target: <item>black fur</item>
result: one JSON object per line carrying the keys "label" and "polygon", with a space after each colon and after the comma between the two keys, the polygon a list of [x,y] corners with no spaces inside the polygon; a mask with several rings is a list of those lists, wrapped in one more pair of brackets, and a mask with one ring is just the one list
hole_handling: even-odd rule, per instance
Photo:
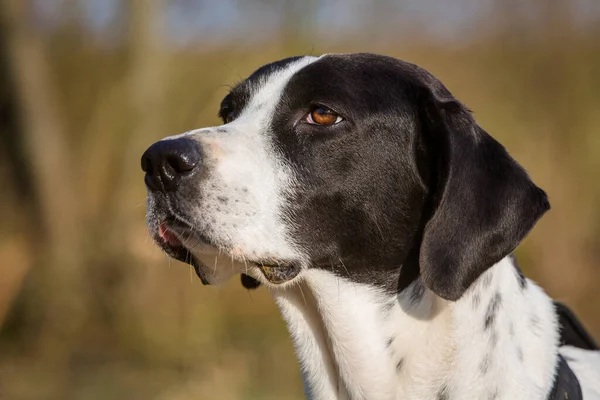
{"label": "black fur", "polygon": [[[295,73],[285,87],[269,128],[265,133],[297,175],[299,184],[288,200],[288,218],[292,223],[294,239],[310,260],[310,267],[329,270],[351,280],[378,286],[398,293],[420,277],[429,290],[448,300],[457,300],[484,271],[512,251],[549,207],[545,193],[533,184],[525,172],[508,154],[502,146],[477,125],[469,110],[451,95],[440,81],[418,66],[389,57],[370,54],[327,55]],[[224,120],[239,115],[258,86],[272,74],[299,58],[294,57],[263,66],[231,90],[222,102],[219,114]],[[301,120],[315,106],[325,106],[339,114],[344,121],[330,126],[315,126]]]}
{"label": "black fur", "polygon": [[442,386],[439,391],[436,397],[437,397],[437,400],[449,400],[448,388],[446,386]]}
{"label": "black fur", "polygon": [[[478,277],[514,249],[549,207],[546,194],[532,182],[521,166],[509,156],[505,149],[476,123],[470,111],[452,95],[442,83],[422,68],[393,58],[369,54],[327,55],[298,71],[286,85],[269,127],[263,132],[296,175],[298,184],[288,195],[285,219],[296,243],[310,261],[308,267],[326,269],[352,281],[374,285],[418,303],[427,288],[442,298],[453,301],[459,299]],[[301,57],[295,57],[268,64],[234,87],[221,103],[219,115],[224,121],[235,119],[247,105],[253,94],[270,76]],[[318,126],[304,122],[302,118],[315,106],[329,107],[343,118],[341,123],[329,126]],[[567,343],[596,348],[595,343],[580,332],[580,326],[564,311],[560,317]],[[199,197],[194,185],[186,185],[171,194],[173,221],[192,231],[178,215],[180,205]],[[497,344],[496,317],[503,298],[496,292],[487,306],[483,328],[490,333],[490,348]],[[200,267],[185,249],[166,249],[171,256],[193,264],[201,280]],[[491,277],[480,284],[473,298],[473,307],[480,306],[483,291],[490,290]],[[156,192],[151,199],[155,208],[166,208],[166,194]],[[249,289],[259,287],[259,281],[242,273],[242,284]],[[480,373],[487,373],[492,361],[489,354],[480,362]],[[211,245],[210,232],[195,232],[201,241]],[[449,387],[441,386],[437,399],[449,399]],[[524,290],[528,282],[516,266],[520,285]],[[534,314],[530,321],[534,332],[541,327]],[[155,217],[148,222],[156,230],[159,221]],[[517,356],[522,362],[524,349],[517,347]],[[398,359],[397,370],[403,368],[403,359]],[[490,398],[498,397],[499,391],[490,392]],[[415,282],[414,290],[402,292]],[[299,260],[274,260],[293,263]],[[515,336],[512,325],[508,334]],[[219,198],[222,205],[229,199]],[[391,348],[393,336],[386,345]]]}
{"label": "black fur", "polygon": [[572,311],[565,305],[558,302],[554,302],[557,312],[559,320],[559,324],[561,329],[561,337],[560,341],[561,345],[569,345],[588,350],[599,350],[599,348],[593,337],[588,332]]}
{"label": "black fur", "polygon": [[396,368],[397,372],[400,372],[402,369],[404,361],[405,360],[401,358],[398,362],[397,361]]}
{"label": "black fur", "polygon": [[[544,192],[533,184],[523,169],[511,158],[503,147],[476,124],[470,112],[432,75],[415,65],[387,57],[368,54],[326,56],[302,69],[293,76],[286,87],[269,131],[277,148],[298,174],[300,184],[290,202],[289,215],[295,228],[294,237],[303,250],[308,253],[313,267],[336,271],[347,278],[397,291],[411,283],[401,284],[401,271],[414,279],[420,275],[428,288],[445,299],[457,300],[481,273],[512,251],[549,206]],[[242,107],[252,89],[252,84],[291,60],[287,59],[262,68],[233,90],[223,103],[222,115],[232,107]],[[325,105],[345,118],[341,123],[331,126],[310,125],[299,120],[315,105]]]}
{"label": "black fur", "polygon": [[516,271],[520,286],[523,291],[527,286],[527,280],[521,269],[518,264],[516,258],[513,253],[512,255],[511,253],[510,257]]}
{"label": "black fur", "polygon": [[497,312],[501,305],[502,299],[501,295],[498,291],[492,299],[489,304],[486,312],[484,324],[484,329],[486,330],[490,328],[493,324],[495,320]]}
{"label": "black fur", "polygon": [[486,375],[489,370],[492,359],[490,354],[486,354],[480,365],[480,371],[482,375]]}
{"label": "black fur", "polygon": [[551,400],[582,400],[583,396],[579,382],[577,378],[563,357],[559,355],[556,377],[548,399]]}

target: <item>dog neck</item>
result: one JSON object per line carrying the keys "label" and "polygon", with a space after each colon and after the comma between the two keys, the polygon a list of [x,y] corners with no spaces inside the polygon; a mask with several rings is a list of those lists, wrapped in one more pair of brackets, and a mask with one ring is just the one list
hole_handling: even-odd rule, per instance
{"label": "dog neck", "polygon": [[545,399],[552,385],[557,355],[557,325],[552,303],[539,287],[522,277],[511,257],[507,257],[485,272],[457,302],[445,301],[430,291],[418,279],[396,296],[370,285],[360,284],[323,270],[307,270],[297,286],[271,290],[291,333],[301,365],[308,398],[314,399]]}

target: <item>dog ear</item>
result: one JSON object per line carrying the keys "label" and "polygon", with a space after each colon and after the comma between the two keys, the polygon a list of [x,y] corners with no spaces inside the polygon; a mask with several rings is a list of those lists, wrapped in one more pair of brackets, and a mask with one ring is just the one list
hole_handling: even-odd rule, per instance
{"label": "dog ear", "polygon": [[429,196],[429,218],[424,227],[419,256],[421,276],[427,287],[442,298],[453,301],[457,300],[484,271],[512,252],[540,218],[550,207],[545,192],[536,186],[525,171],[507,152],[504,147],[478,126],[468,109],[451,95],[439,81],[435,80],[418,91],[421,128],[421,143],[424,150],[426,177],[430,191]]}

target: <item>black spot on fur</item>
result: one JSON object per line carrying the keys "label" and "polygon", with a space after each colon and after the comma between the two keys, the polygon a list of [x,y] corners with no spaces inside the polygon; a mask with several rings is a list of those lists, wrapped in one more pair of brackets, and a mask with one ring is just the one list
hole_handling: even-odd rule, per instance
{"label": "black spot on fur", "polygon": [[483,288],[484,287],[489,287],[492,281],[492,274],[488,273],[486,273],[482,281]]}
{"label": "black spot on fur", "polygon": [[495,331],[493,331],[490,336],[490,347],[495,347],[498,341],[498,333]]}
{"label": "black spot on fur", "polygon": [[517,347],[517,356],[518,360],[522,362],[523,360],[523,352],[521,347],[519,347],[521,346]]}
{"label": "black spot on fur", "polygon": [[397,372],[400,372],[402,369],[404,361],[405,360],[401,358],[398,362],[397,361],[396,368]]}
{"label": "black spot on fur", "polygon": [[498,398],[499,394],[499,390],[496,388],[489,394],[488,399],[489,400],[494,400]]}
{"label": "black spot on fur", "polygon": [[227,133],[228,131],[227,129],[223,128],[217,128],[215,131],[218,133]]}
{"label": "black spot on fur", "polygon": [[541,323],[540,318],[536,315],[535,314],[530,317],[531,331],[537,336],[541,336]]}
{"label": "black spot on fur", "polygon": [[474,293],[472,299],[472,303],[474,308],[478,308],[479,305],[481,300],[481,296],[479,292],[478,291]]}
{"label": "black spot on fur", "polygon": [[226,197],[220,196],[216,198],[218,199],[218,201],[223,204],[227,204],[228,203],[228,199]]}
{"label": "black spot on fur", "polygon": [[396,338],[392,336],[392,337],[389,338],[386,344],[386,348],[387,347],[389,348],[393,343],[395,339]]}
{"label": "black spot on fur", "polygon": [[517,262],[516,257],[512,254],[511,253],[510,257],[516,271],[518,280],[521,288],[522,289],[524,290],[527,286],[527,281],[525,276],[519,266]]}
{"label": "black spot on fur", "polygon": [[486,312],[484,326],[486,330],[490,328],[493,324],[495,320],[498,310],[501,304],[502,299],[501,295],[498,291],[492,299],[489,304]]}
{"label": "black spot on fur", "polygon": [[491,365],[491,358],[490,354],[486,354],[479,367],[481,374],[484,375],[488,372]]}
{"label": "black spot on fur", "polygon": [[439,400],[449,400],[449,395],[447,386],[443,385],[440,389],[437,395],[436,399]]}
{"label": "black spot on fur", "polygon": [[396,300],[391,301],[387,302],[386,302],[381,305],[381,309],[382,313],[387,314],[389,314],[395,305],[396,304]]}

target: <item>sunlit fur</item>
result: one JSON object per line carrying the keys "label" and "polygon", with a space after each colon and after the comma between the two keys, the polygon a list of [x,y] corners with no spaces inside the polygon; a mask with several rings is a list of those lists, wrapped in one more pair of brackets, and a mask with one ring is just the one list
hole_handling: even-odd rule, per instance
{"label": "sunlit fur", "polygon": [[[479,399],[546,399],[553,384],[558,352],[558,326],[551,299],[535,284],[521,279],[511,257],[506,257],[483,273],[456,302],[447,301],[428,290],[419,278],[395,295],[376,285],[355,281],[348,276],[321,268],[311,268],[305,252],[292,235],[293,219],[285,213],[285,203],[296,186],[296,173],[270,141],[269,128],[287,82],[301,69],[319,59],[305,56],[263,78],[242,113],[228,124],[191,131],[183,134],[201,143],[208,173],[202,179],[201,200],[193,187],[169,204],[169,212],[176,214],[186,209],[186,221],[212,239],[214,246],[206,246],[190,235],[181,234],[180,239],[196,258],[203,261],[202,274],[211,284],[221,283],[235,273],[245,272],[263,283],[271,292],[288,326],[300,362],[308,398],[314,399],[416,399],[420,400]],[[580,380],[586,400],[600,400],[600,354],[563,347],[562,352]],[[249,260],[296,261],[303,269],[296,278],[282,285],[272,285]],[[156,203],[150,198],[151,215]],[[151,230],[157,227],[151,218]]]}

